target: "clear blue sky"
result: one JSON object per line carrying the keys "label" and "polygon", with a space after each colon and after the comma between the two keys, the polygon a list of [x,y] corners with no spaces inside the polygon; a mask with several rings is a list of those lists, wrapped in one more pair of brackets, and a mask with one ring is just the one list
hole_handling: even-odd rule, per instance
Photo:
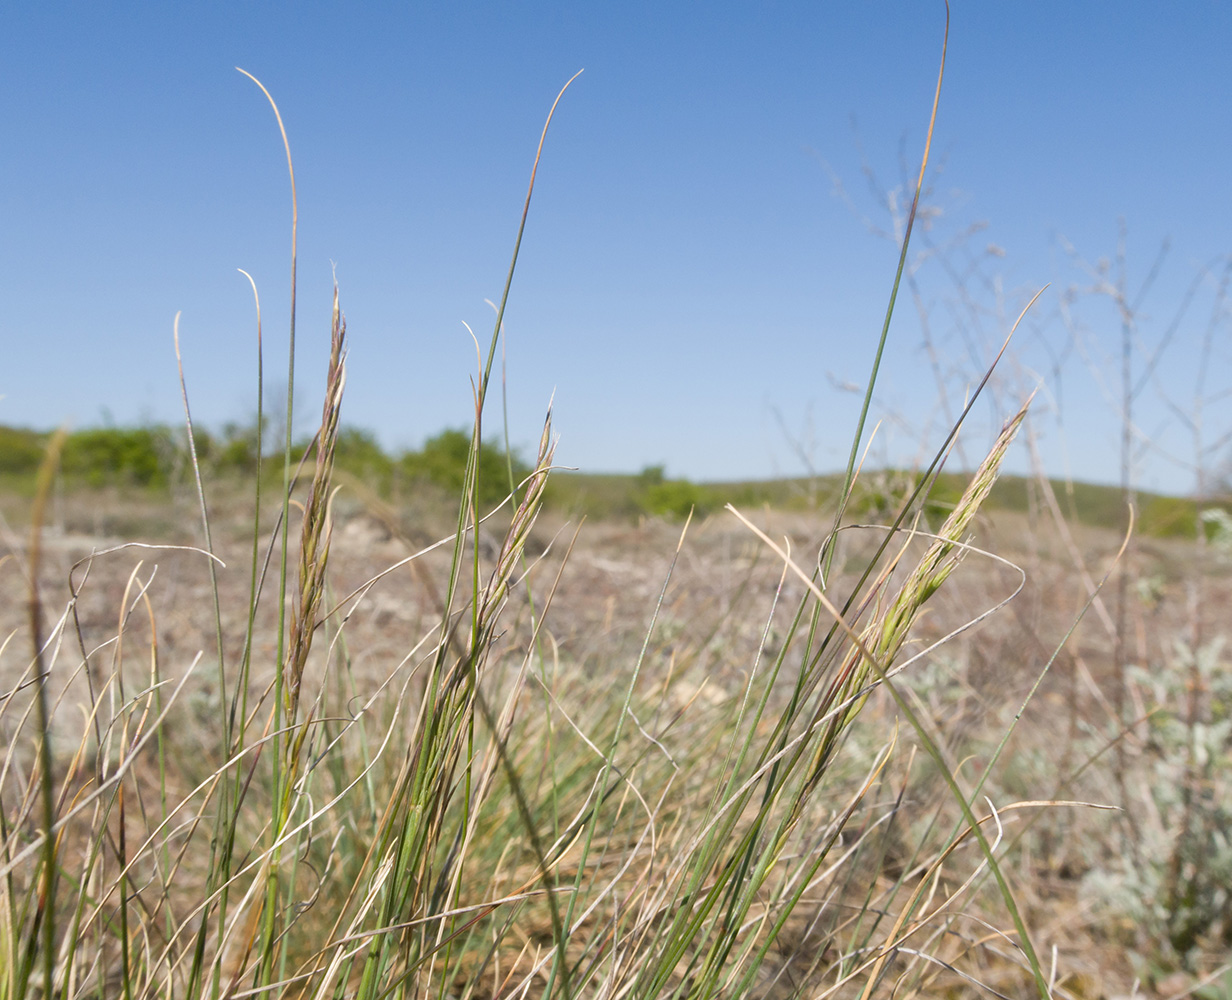
{"label": "clear blue sky", "polygon": [[[346,422],[374,429],[388,447],[410,446],[469,417],[474,351],[464,321],[486,342],[512,245],[539,130],[557,89],[580,68],[549,135],[507,318],[509,406],[514,442],[530,444],[554,389],[561,461],[597,472],[665,463],[671,473],[707,480],[803,472],[792,439],[824,470],[844,463],[858,402],[843,386],[865,382],[898,256],[893,242],[870,231],[893,223],[861,172],[867,163],[883,191],[900,187],[922,152],[945,20],[941,0],[889,0],[883,3],[362,4],[8,4],[0,18],[0,423],[42,427],[180,419],[171,325],[177,310],[195,418],[212,426],[248,416],[255,403],[255,328],[250,290],[236,267],[251,271],[263,297],[268,381],[285,384],[290,199],[284,159],[270,106],[235,65],[258,75],[280,103],[295,158],[300,203],[298,401],[305,431],[318,410],[334,266],[352,339]],[[1105,301],[1080,296],[1070,313],[1083,332],[1077,346],[1062,321],[1060,292],[1092,282],[1065,250],[1064,239],[1087,261],[1116,256],[1119,219],[1125,218],[1130,288],[1140,285],[1165,239],[1172,248],[1143,307],[1140,337],[1146,351],[1159,340],[1198,270],[1232,249],[1232,5],[1218,2],[956,2],[934,151],[932,237],[978,306],[1013,313],[1042,284],[1053,282],[1018,341],[991,404],[977,409],[964,446],[971,459],[1017,394],[1043,376],[1036,426],[1050,472],[1115,480],[1119,418],[1094,372],[1116,387],[1120,321]],[[941,441],[939,393],[913,301],[901,297],[875,415],[886,419],[873,454],[900,462]],[[1190,407],[1201,367],[1212,395],[1232,385],[1226,313],[1204,366],[1198,350],[1216,299],[1208,279],[1137,404],[1143,431],[1186,462],[1193,445],[1168,401]],[[976,326],[939,257],[921,265],[917,277],[952,409],[993,349],[1002,321],[988,313]],[[1140,462],[1143,485],[1184,491],[1192,475],[1151,451]],[[1208,440],[1232,425],[1227,399],[1205,413]]]}

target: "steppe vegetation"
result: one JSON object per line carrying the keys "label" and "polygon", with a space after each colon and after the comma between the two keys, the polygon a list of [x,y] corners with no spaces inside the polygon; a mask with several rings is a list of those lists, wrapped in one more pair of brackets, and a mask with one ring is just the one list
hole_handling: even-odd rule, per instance
{"label": "steppe vegetation", "polygon": [[[5,517],[0,640],[0,997],[595,997],[1232,996],[1232,679],[1225,648],[1232,561],[1232,521],[1212,488],[1191,501],[1019,478],[996,485],[1001,459],[1029,418],[1024,397],[971,475],[942,474],[962,417],[927,466],[908,472],[860,470],[864,415],[845,472],[818,482],[698,486],[651,467],[635,478],[569,477],[554,470],[550,413],[530,457],[491,444],[487,396],[517,249],[490,342],[475,374],[475,423],[396,457],[344,424],[346,330],[335,303],[331,356],[311,361],[325,390],[318,430],[309,442],[292,441],[290,413],[271,459],[263,409],[249,427],[100,429],[50,435],[0,428]],[[925,153],[900,259],[901,279],[928,157]]]}

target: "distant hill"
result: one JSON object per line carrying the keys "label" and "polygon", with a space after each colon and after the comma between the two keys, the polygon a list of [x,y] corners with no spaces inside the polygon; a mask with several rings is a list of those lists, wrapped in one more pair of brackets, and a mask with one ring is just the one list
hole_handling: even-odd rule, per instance
{"label": "distant hill", "polygon": [[[559,472],[554,477],[552,497],[553,504],[599,517],[626,516],[647,513],[682,516],[691,506],[699,513],[708,513],[730,502],[740,508],[770,507],[789,510],[832,509],[844,481],[841,474],[802,478],[702,483],[662,478],[661,470],[653,469],[634,475]],[[1055,480],[1049,482],[1064,516],[1083,524],[1120,530],[1127,522],[1120,487]],[[1191,536],[1196,529],[1199,506],[1193,499],[1139,491],[1136,495],[1138,530],[1159,537]],[[850,507],[853,517],[891,517],[915,483],[914,475],[904,470],[865,470]],[[984,509],[1026,512],[1044,503],[1038,481],[1025,477],[1005,474],[996,484]],[[941,473],[925,506],[936,520],[944,516],[961,495],[968,477],[957,473]],[[1232,498],[1225,497],[1203,504],[1232,511]]]}
{"label": "distant hill", "polygon": [[[559,471],[551,479],[548,501],[552,507],[599,518],[630,518],[645,515],[680,518],[692,511],[705,515],[730,502],[741,508],[769,507],[791,510],[832,509],[842,485],[841,475],[707,483],[668,477],[663,466],[651,466],[636,474],[605,474]],[[135,428],[89,428],[69,433],[61,457],[61,481],[70,489],[117,487],[157,491],[190,481],[191,467],[183,430],[155,425]],[[337,466],[361,479],[382,497],[395,503],[421,481],[447,493],[460,487],[470,439],[462,430],[447,430],[427,441],[422,449],[389,456],[370,433],[349,428],[340,435],[336,455]],[[255,473],[259,454],[255,429],[230,425],[221,432],[196,431],[198,457],[208,476],[241,478]],[[0,489],[9,494],[29,494],[51,433],[0,425]],[[1127,521],[1119,487],[1051,480],[1061,512],[1080,523],[1121,529]],[[849,509],[852,516],[883,519],[894,514],[917,483],[914,474],[902,469],[864,470]],[[1159,537],[1193,535],[1200,511],[1194,499],[1150,493],[1137,494],[1139,531]],[[1037,481],[1009,474],[998,481],[985,508],[1026,512],[1044,501]],[[482,447],[481,476],[484,503],[494,503],[506,493],[509,466],[499,445],[486,441]],[[924,503],[931,520],[940,520],[960,496],[967,480],[959,473],[942,473]],[[280,476],[281,454],[268,451],[260,458],[263,475]],[[520,455],[511,460],[515,481],[529,470]],[[1232,512],[1232,497],[1204,503]],[[296,459],[310,445],[303,440],[295,448]]]}

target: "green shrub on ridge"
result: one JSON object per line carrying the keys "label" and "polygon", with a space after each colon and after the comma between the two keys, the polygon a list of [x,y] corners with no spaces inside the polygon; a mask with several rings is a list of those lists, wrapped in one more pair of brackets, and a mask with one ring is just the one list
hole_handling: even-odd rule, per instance
{"label": "green shrub on ridge", "polygon": [[[411,481],[427,482],[452,493],[462,492],[468,460],[472,445],[470,433],[460,429],[448,429],[426,441],[422,450],[404,453],[397,464],[400,472]],[[482,504],[498,503],[509,494],[510,472],[504,448],[489,441],[481,443],[478,455],[479,499]],[[516,452],[511,458],[514,484],[520,484],[531,470]],[[345,468],[347,463],[343,460],[339,463]]]}

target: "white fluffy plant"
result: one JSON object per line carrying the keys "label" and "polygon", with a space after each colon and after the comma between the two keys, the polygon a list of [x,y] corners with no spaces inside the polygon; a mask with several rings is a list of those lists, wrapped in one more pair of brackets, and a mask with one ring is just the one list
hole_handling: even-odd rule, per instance
{"label": "white fluffy plant", "polygon": [[1093,895],[1131,924],[1141,927],[1152,941],[1168,941],[1173,953],[1156,957],[1186,964],[1196,948],[1232,944],[1232,670],[1225,654],[1227,638],[1221,635],[1194,650],[1178,639],[1167,664],[1131,667],[1128,679],[1150,710],[1136,796],[1139,840],[1133,849],[1120,852],[1116,866],[1093,871],[1086,880]]}

